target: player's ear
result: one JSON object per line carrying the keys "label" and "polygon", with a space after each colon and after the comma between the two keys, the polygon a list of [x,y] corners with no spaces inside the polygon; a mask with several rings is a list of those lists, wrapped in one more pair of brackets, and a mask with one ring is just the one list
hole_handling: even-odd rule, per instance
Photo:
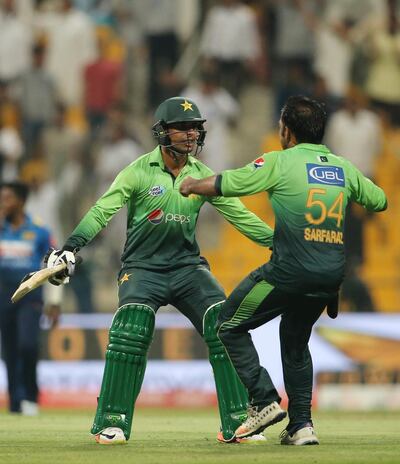
{"label": "player's ear", "polygon": [[286,143],[287,145],[289,142],[291,137],[291,133],[289,129],[286,125],[282,125],[281,131],[282,135],[282,137]]}
{"label": "player's ear", "polygon": [[293,146],[297,144],[297,140],[295,135],[294,134],[287,126],[283,126],[283,134],[284,140],[285,140],[288,147],[289,147]]}

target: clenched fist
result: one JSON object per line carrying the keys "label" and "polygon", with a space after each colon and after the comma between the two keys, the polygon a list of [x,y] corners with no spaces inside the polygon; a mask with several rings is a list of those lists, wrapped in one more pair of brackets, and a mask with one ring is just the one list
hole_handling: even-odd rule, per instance
{"label": "clenched fist", "polygon": [[186,197],[193,193],[191,189],[191,188],[196,181],[196,180],[189,176],[184,179],[180,186],[180,190],[179,188],[181,194]]}

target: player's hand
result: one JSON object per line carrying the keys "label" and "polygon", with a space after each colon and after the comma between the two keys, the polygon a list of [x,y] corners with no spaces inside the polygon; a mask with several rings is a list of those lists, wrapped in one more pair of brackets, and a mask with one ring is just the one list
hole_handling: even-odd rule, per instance
{"label": "player's hand", "polygon": [[45,309],[45,313],[49,322],[51,330],[52,329],[54,328],[58,325],[61,311],[59,305],[52,304],[52,305],[47,306]]}
{"label": "player's hand", "polygon": [[71,251],[63,250],[49,249],[44,258],[44,264],[47,268],[51,268],[58,265],[62,263],[67,263],[67,268],[49,279],[50,283],[57,286],[63,284],[69,283],[69,277],[73,275],[75,268],[76,261],[75,254]]}
{"label": "player's hand", "polygon": [[196,179],[191,178],[193,177],[187,176],[182,182],[179,189],[181,194],[186,197],[190,195],[192,192],[191,188],[194,182],[196,182]]}

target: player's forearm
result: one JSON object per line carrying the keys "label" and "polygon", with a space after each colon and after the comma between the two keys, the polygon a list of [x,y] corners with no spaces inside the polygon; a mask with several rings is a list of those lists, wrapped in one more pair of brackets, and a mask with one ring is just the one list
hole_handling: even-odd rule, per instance
{"label": "player's forearm", "polygon": [[[273,241],[274,231],[268,225],[261,221],[255,221],[250,224],[243,224],[236,222],[230,222],[237,230],[248,238],[252,241],[264,247],[270,247],[273,245]],[[254,215],[255,219],[260,219]]]}
{"label": "player's forearm", "polygon": [[241,233],[257,244],[266,247],[272,246],[274,233],[273,229],[266,224],[257,216],[252,212],[248,210],[238,198],[227,198],[219,197],[211,200],[211,204],[223,215],[225,219],[229,222]]}
{"label": "player's forearm", "polygon": [[184,196],[189,196],[190,194],[194,194],[206,196],[211,197],[220,195],[218,188],[217,182],[218,176],[214,175],[206,178],[200,179],[194,179],[190,177],[185,178],[182,183],[180,187],[180,193]]}

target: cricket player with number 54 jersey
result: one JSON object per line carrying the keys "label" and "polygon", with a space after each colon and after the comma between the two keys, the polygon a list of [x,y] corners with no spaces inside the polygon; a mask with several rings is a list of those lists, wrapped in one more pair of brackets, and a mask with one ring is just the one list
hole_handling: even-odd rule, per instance
{"label": "cricket player with number 54 jersey", "polygon": [[371,211],[383,211],[388,207],[384,191],[366,178],[348,161],[331,153],[322,143],[326,121],[326,113],[322,105],[306,97],[290,97],[283,108],[279,124],[280,139],[283,150],[264,154],[247,166],[203,179],[198,176],[185,179],[179,190],[184,196],[199,195],[232,197],[248,195],[263,191],[268,192],[275,216],[275,227],[272,256],[270,261],[254,271],[242,281],[225,302],[217,320],[218,333],[239,376],[248,391],[251,402],[247,419],[234,433],[238,439],[263,430],[270,425],[284,419],[286,412],[279,407],[280,398],[267,371],[260,365],[257,353],[248,332],[280,315],[280,337],[284,382],[289,401],[289,423],[280,436],[282,445],[311,445],[319,443],[313,427],[311,411],[313,370],[308,344],[313,325],[326,307],[331,317],[337,317],[338,291],[344,276],[345,261],[344,248],[344,226],[346,205],[351,200]]}
{"label": "cricket player with number 54 jersey", "polygon": [[156,312],[160,306],[171,304],[189,318],[209,347],[209,358],[214,372],[221,420],[221,429],[217,436],[218,442],[236,442],[263,441],[265,436],[254,433],[244,439],[236,439],[235,431],[246,417],[248,402],[247,392],[238,377],[215,330],[216,321],[225,296],[224,291],[210,272],[206,262],[201,256],[195,236],[195,229],[200,209],[206,201],[211,203],[233,226],[253,241],[265,247],[271,246],[273,231],[236,198],[208,197],[201,195],[193,195],[186,198],[179,194],[179,188],[185,176],[205,177],[214,173],[190,153],[196,154],[203,145],[206,133],[203,119],[195,103],[188,99],[174,97],[163,102],[156,111],[153,133],[159,144],[153,151],[141,157],[122,170],[108,190],[87,213],[60,250],[53,250],[47,258],[47,266],[51,267],[63,261],[68,264],[68,275],[58,275],[53,280],[53,284],[62,284],[73,272],[76,252],[94,238],[120,208],[127,204],[127,235],[119,278],[119,307],[114,317],[110,331],[103,379],[92,431],[99,444],[125,443],[130,436],[135,401],[140,391],[145,371],[147,354],[153,335]]}

